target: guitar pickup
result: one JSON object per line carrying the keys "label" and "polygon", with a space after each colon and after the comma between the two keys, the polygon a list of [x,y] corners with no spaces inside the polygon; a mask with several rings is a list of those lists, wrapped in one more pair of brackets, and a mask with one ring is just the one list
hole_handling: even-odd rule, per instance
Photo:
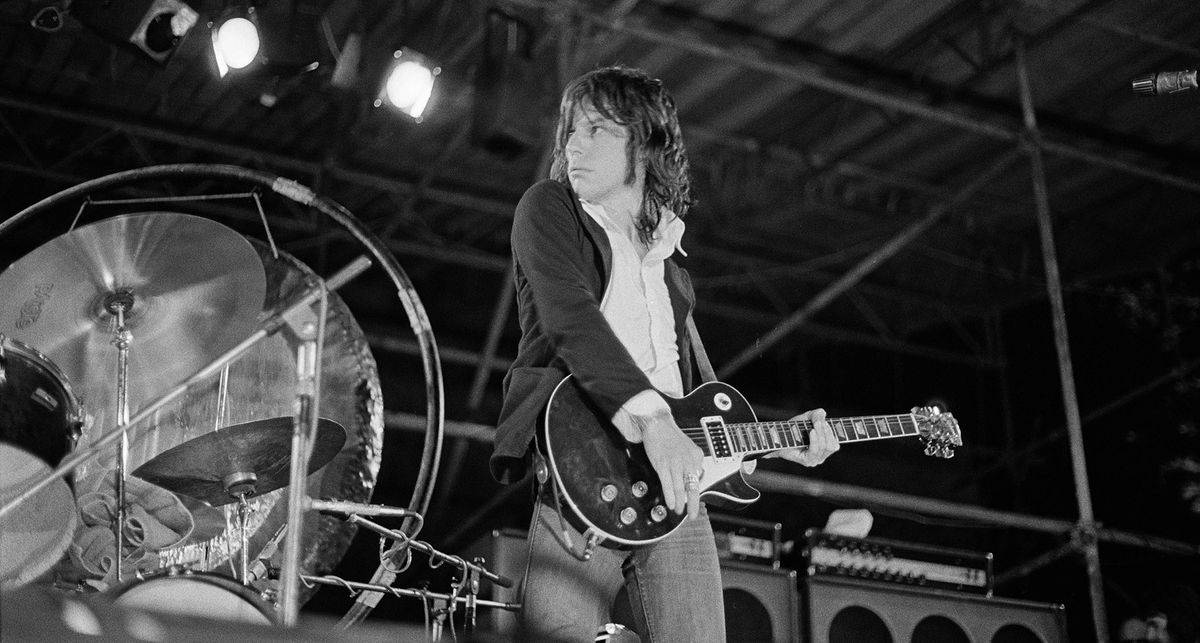
{"label": "guitar pickup", "polygon": [[700,423],[705,432],[709,444],[711,456],[715,459],[731,459],[733,455],[728,435],[725,430],[724,419],[720,416],[708,416],[700,419]]}

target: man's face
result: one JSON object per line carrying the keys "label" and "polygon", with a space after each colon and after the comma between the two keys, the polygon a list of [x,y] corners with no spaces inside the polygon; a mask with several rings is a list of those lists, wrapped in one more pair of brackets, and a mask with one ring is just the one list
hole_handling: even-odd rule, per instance
{"label": "man's face", "polygon": [[568,177],[572,187],[581,199],[592,203],[603,204],[617,194],[631,187],[624,182],[628,174],[627,146],[629,141],[629,134],[624,127],[611,120],[605,118],[589,105],[581,105],[576,109],[565,147]]}

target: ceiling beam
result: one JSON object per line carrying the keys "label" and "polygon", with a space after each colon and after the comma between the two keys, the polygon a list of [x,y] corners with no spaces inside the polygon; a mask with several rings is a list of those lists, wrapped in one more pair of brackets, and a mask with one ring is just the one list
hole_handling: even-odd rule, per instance
{"label": "ceiling beam", "polygon": [[926,217],[914,223],[880,247],[814,297],[803,307],[788,317],[731,359],[718,370],[718,375],[724,380],[745,366],[753,359],[808,321],[811,317],[876,269],[887,259],[894,255],[963,203],[984,185],[992,181],[1020,157],[1020,149],[1014,148],[1010,153],[1003,155],[959,191],[955,198],[934,207]]}
{"label": "ceiling beam", "polygon": [[[613,32],[652,43],[670,46],[688,53],[735,64],[743,68],[788,79],[866,104],[949,126],[981,136],[1017,144],[1026,139],[1020,124],[995,122],[919,100],[865,87],[860,83],[831,78],[821,65],[778,60],[779,55],[742,38],[737,46],[718,44],[734,38],[715,24],[700,26],[702,21],[690,21],[687,28],[671,31],[650,26],[647,20],[634,14],[615,22],[601,14],[579,11],[582,20]],[[1043,139],[1037,142],[1044,151],[1158,182],[1192,192],[1200,192],[1200,181],[1161,172],[1140,163],[1121,161],[1119,152],[1134,152],[1144,157],[1152,156],[1143,151],[1127,149],[1075,135],[1069,143]],[[513,4],[542,9],[554,9],[556,2],[549,0],[508,0]],[[1081,147],[1082,142],[1103,152],[1093,152]]]}

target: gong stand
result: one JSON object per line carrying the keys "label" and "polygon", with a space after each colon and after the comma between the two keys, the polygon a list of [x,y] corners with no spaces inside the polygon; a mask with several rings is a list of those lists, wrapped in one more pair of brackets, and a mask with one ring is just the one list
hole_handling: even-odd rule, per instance
{"label": "gong stand", "polygon": [[325,289],[311,287],[282,313],[273,315],[261,324],[259,329],[241,342],[141,409],[128,420],[104,432],[90,445],[65,459],[52,471],[0,506],[0,517],[5,516],[19,506],[29,501],[56,480],[64,477],[105,448],[119,440],[133,427],[149,418],[162,407],[184,393],[190,388],[217,374],[224,367],[237,359],[261,340],[275,333],[286,324],[285,318],[294,312],[309,307],[328,290],[336,290],[371,266],[371,261],[360,256],[323,283]]}

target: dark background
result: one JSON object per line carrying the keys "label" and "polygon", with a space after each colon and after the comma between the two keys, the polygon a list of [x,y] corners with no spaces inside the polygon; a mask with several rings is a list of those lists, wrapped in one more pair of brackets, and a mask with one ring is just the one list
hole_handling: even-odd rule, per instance
{"label": "dark background", "polygon": [[[1078,513],[1031,176],[1017,72],[1026,70],[1039,127],[1094,514],[1103,527],[1190,543],[1191,555],[1102,541],[1099,554],[1110,621],[1138,610],[1147,592],[1174,582],[1196,583],[1200,505],[1197,442],[1196,316],[1200,308],[1196,92],[1152,99],[1133,98],[1128,79],[1147,71],[1194,68],[1200,10],[1188,3],[1074,2],[1051,6],[1036,2],[687,2],[295,2],[260,3],[271,64],[219,80],[212,65],[207,24],[224,6],[194,2],[200,21],[165,62],[156,62],[96,26],[119,28],[129,17],[106,3],[80,3],[53,34],[28,25],[49,2],[0,1],[0,217],[76,184],[117,171],[178,162],[234,164],[293,178],[348,208],[396,254],[426,308],[440,350],[448,423],[493,426],[499,406],[500,381],[519,334],[505,291],[510,213],[524,188],[542,175],[557,94],[566,79],[602,63],[643,66],[674,91],[690,150],[697,197],[684,244],[699,298],[697,322],[717,369],[770,419],[822,405],[832,415],[896,413],[938,399],[960,420],[965,444],[951,461],[926,458],[910,440],[851,445],[818,469],[764,468],[857,486],[860,497],[846,503],[771,493],[743,515],[781,523],[791,541],[841,507],[871,508],[878,537],[994,553],[999,596],[1065,604],[1077,641],[1091,638],[1087,578],[1080,556],[1071,554],[1025,573],[1004,574],[1071,541],[1070,536],[954,518],[924,516],[871,503],[873,489],[1073,522]],[[375,502],[407,507],[421,462],[422,437],[401,414],[424,414],[425,384],[408,318],[383,274],[374,269],[341,292],[375,351],[388,419]],[[448,437],[422,540],[456,553],[493,529],[526,527],[529,490],[499,487],[485,472],[489,443]],[[262,202],[278,243],[325,276],[363,250],[320,214],[265,192]],[[371,105],[389,53],[402,46],[418,50],[442,65],[434,97],[421,124]],[[909,228],[945,211],[930,228],[886,256],[776,342],[767,334]],[[72,201],[16,228],[1,243],[6,263],[66,230],[79,205]],[[169,209],[202,214],[255,237],[263,236],[251,202],[170,205]],[[115,196],[212,194],[240,187],[220,180],[126,185]],[[334,573],[365,581],[376,565],[376,540],[360,533]],[[419,559],[399,584],[446,591],[449,579]],[[371,619],[420,621],[419,601],[387,598]],[[351,599],[326,587],[305,606],[306,613],[341,614]],[[963,191],[1008,154],[1012,160],[976,190]],[[357,73],[340,88],[331,83],[338,62]],[[350,36],[362,38],[362,58],[352,62]],[[117,212],[90,209],[83,221]]]}

